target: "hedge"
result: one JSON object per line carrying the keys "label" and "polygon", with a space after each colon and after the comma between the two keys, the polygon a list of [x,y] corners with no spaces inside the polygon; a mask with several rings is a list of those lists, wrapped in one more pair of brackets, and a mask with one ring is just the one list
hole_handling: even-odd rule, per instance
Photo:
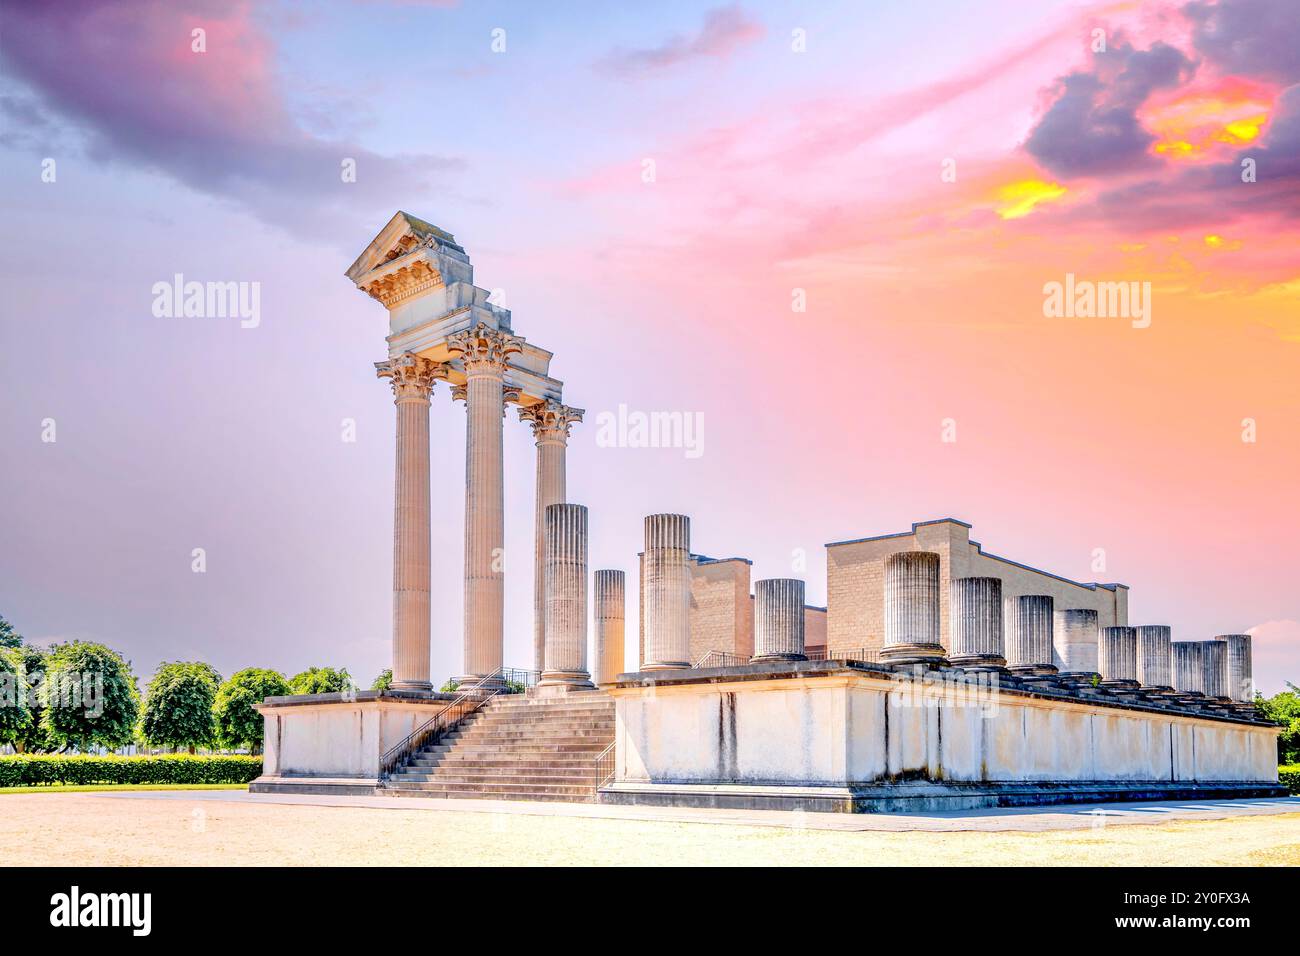
{"label": "hedge", "polygon": [[246,784],[262,774],[261,756],[168,754],[153,756],[21,755],[0,756],[0,787],[33,786],[48,784],[88,785],[113,784]]}
{"label": "hedge", "polygon": [[1284,765],[1279,767],[1279,780],[1292,794],[1300,795],[1300,764],[1292,764],[1290,765]]}

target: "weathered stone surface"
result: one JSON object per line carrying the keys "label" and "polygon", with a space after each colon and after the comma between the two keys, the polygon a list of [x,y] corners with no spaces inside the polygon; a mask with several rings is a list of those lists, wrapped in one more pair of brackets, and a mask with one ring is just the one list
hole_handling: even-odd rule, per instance
{"label": "weathered stone surface", "polygon": [[802,580],[784,578],[759,580],[755,585],[755,651],[752,661],[783,660],[801,660],[805,658],[804,610],[805,584]]}
{"label": "weathered stone surface", "polygon": [[895,663],[943,663],[944,649],[940,642],[939,555],[932,552],[908,551],[891,554],[885,560],[885,607],[884,638],[880,655],[882,660]]}
{"label": "weathered stone surface", "polygon": [[949,652],[949,661],[952,665],[969,669],[1002,669],[1006,664],[1004,647],[1002,586],[1000,579],[991,577],[964,577],[952,581],[951,614],[952,645]]}
{"label": "weathered stone surface", "polygon": [[596,659],[593,671],[597,685],[613,682],[624,669],[625,623],[625,574],[622,570],[602,569],[594,572],[594,599],[593,616],[595,627],[595,649]]}
{"label": "weathered stone surface", "polygon": [[1138,679],[1142,688],[1149,691],[1169,691],[1173,689],[1171,628],[1166,625],[1142,625],[1137,627],[1137,657]]}
{"label": "weathered stone surface", "polygon": [[1208,640],[1201,643],[1201,655],[1203,671],[1202,690],[1207,698],[1218,698],[1226,702],[1231,699],[1228,690],[1228,644],[1222,640]]}
{"label": "weathered stone surface", "polygon": [[645,518],[644,593],[645,660],[641,666],[646,670],[690,668],[690,614],[691,582],[689,562],[690,518],[677,514],[655,514]]}
{"label": "weathered stone surface", "polygon": [[1053,637],[1054,663],[1062,675],[1077,679],[1090,679],[1099,674],[1098,646],[1099,642],[1098,617],[1096,610],[1081,608],[1069,608],[1056,611]]}
{"label": "weathered stone surface", "polygon": [[560,503],[547,506],[545,513],[545,664],[540,683],[542,687],[561,686],[589,689],[593,687],[587,667],[587,609],[588,513],[586,505]]}
{"label": "weathered stone surface", "polygon": [[1205,672],[1202,655],[1202,642],[1191,641],[1172,642],[1173,684],[1176,691],[1184,695],[1204,696],[1204,677]]}
{"label": "weathered stone surface", "polygon": [[1030,675],[1044,675],[1057,673],[1053,659],[1053,643],[1054,599],[1049,595],[1020,595],[1007,598],[1004,603],[1007,662],[1012,673]]}
{"label": "weathered stone surface", "polygon": [[1138,641],[1136,628],[1125,626],[1114,626],[1101,629],[1099,641],[1099,661],[1102,683],[1106,686],[1135,688],[1139,686],[1138,675],[1137,652]]}
{"label": "weathered stone surface", "polygon": [[1227,645],[1227,693],[1233,700],[1243,703],[1253,703],[1255,695],[1253,679],[1252,650],[1251,634],[1226,634],[1220,635],[1215,639],[1224,641]]}

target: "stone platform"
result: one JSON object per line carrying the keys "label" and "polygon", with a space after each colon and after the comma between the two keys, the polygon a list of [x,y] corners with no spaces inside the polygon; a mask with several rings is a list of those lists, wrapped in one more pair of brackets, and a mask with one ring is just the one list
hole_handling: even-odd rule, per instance
{"label": "stone platform", "polygon": [[1277,781],[1275,727],[1236,712],[1084,687],[947,669],[914,670],[839,660],[623,674],[611,689],[617,711],[615,779],[598,794],[601,803],[846,812],[948,810],[1104,801],[1285,796]]}

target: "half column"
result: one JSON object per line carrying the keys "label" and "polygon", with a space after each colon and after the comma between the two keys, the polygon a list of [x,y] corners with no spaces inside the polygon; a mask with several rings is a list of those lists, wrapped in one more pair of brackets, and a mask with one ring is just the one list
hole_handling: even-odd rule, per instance
{"label": "half column", "polygon": [[691,588],[689,558],[690,518],[679,514],[658,514],[645,517],[644,594],[643,625],[645,629],[645,660],[642,666],[644,670],[685,669],[690,667],[690,610]]}
{"label": "half column", "polygon": [[884,602],[884,635],[880,655],[882,661],[888,663],[926,663],[940,665],[944,663],[944,649],[940,641],[940,600],[939,596],[940,556],[935,552],[907,551],[889,554],[885,559]]}
{"label": "half column", "polygon": [[805,627],[804,616],[805,582],[798,579],[761,579],[755,583],[754,620],[754,653],[750,662],[805,661]]}
{"label": "half column", "polygon": [[595,662],[594,673],[597,684],[613,683],[624,668],[625,616],[625,575],[623,571],[605,569],[594,571],[594,584]]}
{"label": "half column", "polygon": [[950,618],[952,635],[949,661],[953,666],[978,670],[1004,670],[1006,665],[1004,645],[1002,580],[994,577],[965,577],[953,580],[951,587]]}
{"label": "half column", "polygon": [[593,688],[586,662],[587,640],[588,513],[585,505],[560,503],[549,505],[545,511],[545,551],[546,631],[545,664],[539,687]]}

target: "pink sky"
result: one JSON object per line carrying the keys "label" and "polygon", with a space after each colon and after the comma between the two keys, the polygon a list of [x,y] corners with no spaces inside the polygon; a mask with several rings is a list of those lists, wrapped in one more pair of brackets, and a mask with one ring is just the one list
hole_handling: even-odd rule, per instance
{"label": "pink sky", "polygon": [[[1221,0],[1217,3],[1018,6],[884,5],[868,20],[853,3],[792,12],[786,5],[667,6],[659,18],[594,6],[525,14],[504,5],[331,4],[309,20],[289,6],[158,4],[148,13],[86,3],[73,18],[25,7],[9,11],[0,102],[10,119],[0,145],[11,216],[0,371],[7,383],[0,611],[31,639],[93,638],[123,649],[146,676],[160,659],[207,658],[219,667],[345,665],[364,683],[387,664],[393,423],[389,396],[370,368],[384,354],[382,310],[351,288],[341,272],[397,208],[449,229],[472,255],[479,286],[504,289],[517,331],[553,352],[567,400],[590,412],[570,444],[570,498],[591,507],[593,566],[634,569],[642,515],[664,510],[691,514],[697,552],[752,557],[755,578],[790,575],[793,550],[806,551],[809,600],[825,602],[824,542],[906,529],[913,521],[949,515],[968,521],[988,550],[1073,578],[1130,584],[1132,623],[1171,623],[1179,640],[1250,629],[1257,637],[1256,682],[1269,693],[1300,676],[1300,591],[1293,552],[1300,530],[1294,491],[1300,458],[1300,16],[1286,0]],[[441,394],[433,406],[435,493],[447,501],[435,529],[435,674],[459,670],[464,411]],[[507,425],[507,663],[526,663],[531,639],[532,451],[525,427]],[[262,325],[151,317],[149,288],[174,275],[262,283]],[[620,406],[701,413],[705,453],[597,447],[594,416]],[[1150,327],[1121,318],[1045,318],[1043,286],[1069,275],[1152,283]],[[340,158],[358,159],[358,182],[339,183]],[[192,25],[207,27],[207,53],[191,53]],[[208,549],[208,574],[191,574],[189,553]],[[358,420],[358,443],[339,442],[342,418]],[[44,418],[58,421],[58,443],[40,442]],[[507,29],[507,52],[489,50],[493,28]],[[46,157],[58,160],[57,183],[39,179]],[[1256,181],[1240,181],[1243,158],[1255,160]],[[807,311],[791,311],[793,289],[805,290]],[[956,422],[957,442],[940,441],[944,420]]]}

